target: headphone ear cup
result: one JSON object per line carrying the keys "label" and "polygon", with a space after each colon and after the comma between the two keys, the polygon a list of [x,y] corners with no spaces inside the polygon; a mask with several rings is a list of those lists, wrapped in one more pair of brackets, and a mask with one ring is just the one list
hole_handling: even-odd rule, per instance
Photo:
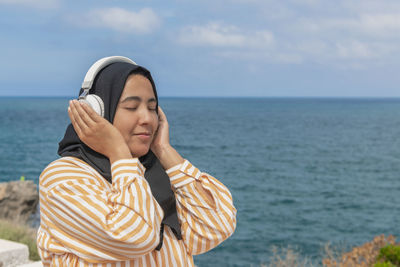
{"label": "headphone ear cup", "polygon": [[102,117],[104,117],[104,103],[100,97],[96,95],[92,94],[88,94],[85,98],[79,100],[79,101],[87,104],[98,114]]}

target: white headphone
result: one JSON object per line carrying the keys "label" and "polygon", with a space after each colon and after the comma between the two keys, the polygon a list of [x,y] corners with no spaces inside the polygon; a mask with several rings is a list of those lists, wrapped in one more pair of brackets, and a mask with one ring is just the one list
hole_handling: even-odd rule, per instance
{"label": "white headphone", "polygon": [[94,94],[88,94],[92,86],[97,74],[104,68],[109,65],[113,63],[119,62],[123,62],[132,64],[137,65],[134,61],[126,57],[120,56],[112,56],[110,57],[105,57],[95,62],[90,68],[86,74],[84,80],[82,84],[82,88],[83,92],[78,99],[79,101],[87,104],[93,108],[100,116],[104,117],[104,103],[100,97]]}

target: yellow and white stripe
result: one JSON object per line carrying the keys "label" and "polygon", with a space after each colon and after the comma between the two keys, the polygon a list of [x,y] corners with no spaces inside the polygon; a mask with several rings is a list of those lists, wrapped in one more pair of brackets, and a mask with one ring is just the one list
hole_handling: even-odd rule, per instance
{"label": "yellow and white stripe", "polygon": [[144,177],[144,166],[136,159],[126,159],[117,161],[111,166],[112,184],[109,183],[88,164],[76,158],[64,157],[49,164],[41,174],[39,183],[40,193],[41,225],[38,232],[37,244],[44,266],[194,266],[192,255],[203,253],[215,247],[233,233],[236,225],[236,210],[233,205],[231,194],[225,186],[210,175],[202,173],[187,160],[167,171],[176,196],[178,216],[181,224],[183,240],[177,240],[171,229],[165,226],[163,246],[160,251],[155,250],[159,242],[159,230],[163,215],[163,211],[152,195],[150,187]]}

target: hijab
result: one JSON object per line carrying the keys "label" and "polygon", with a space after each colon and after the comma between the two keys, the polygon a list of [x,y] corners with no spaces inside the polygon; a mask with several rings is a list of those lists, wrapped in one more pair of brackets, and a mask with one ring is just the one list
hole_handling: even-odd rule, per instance
{"label": "hijab", "polygon": [[[111,124],[113,122],[117,107],[127,79],[132,74],[139,74],[144,76],[151,82],[154,94],[157,101],[157,105],[156,109],[158,112],[158,98],[155,84],[149,71],[143,67],[127,63],[120,62],[109,65],[99,72],[89,93],[98,95],[104,101],[104,116]],[[161,249],[163,238],[163,230],[164,225],[168,225],[178,239],[182,239],[179,221],[177,216],[175,195],[171,188],[169,177],[166,173],[157,157],[150,151],[139,159],[146,169],[144,176],[150,186],[153,195],[158,203],[162,208],[164,212],[164,217],[160,227],[160,243],[156,249]],[[64,137],[59,143],[58,154],[63,157],[68,156],[72,156],[80,159],[86,162],[104,177],[108,182],[112,182],[110,162],[108,158],[90,148],[80,140],[71,123],[66,130]],[[80,94],[83,92],[81,88]]]}

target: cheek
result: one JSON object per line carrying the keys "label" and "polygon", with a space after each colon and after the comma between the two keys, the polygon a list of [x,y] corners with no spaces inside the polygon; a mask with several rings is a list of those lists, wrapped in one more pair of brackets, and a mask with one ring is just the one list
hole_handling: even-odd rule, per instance
{"label": "cheek", "polygon": [[133,131],[134,128],[136,124],[135,122],[135,118],[132,118],[132,116],[128,116],[128,114],[123,114],[123,112],[121,112],[118,117],[115,117],[113,125],[117,128],[125,139],[129,137]]}

